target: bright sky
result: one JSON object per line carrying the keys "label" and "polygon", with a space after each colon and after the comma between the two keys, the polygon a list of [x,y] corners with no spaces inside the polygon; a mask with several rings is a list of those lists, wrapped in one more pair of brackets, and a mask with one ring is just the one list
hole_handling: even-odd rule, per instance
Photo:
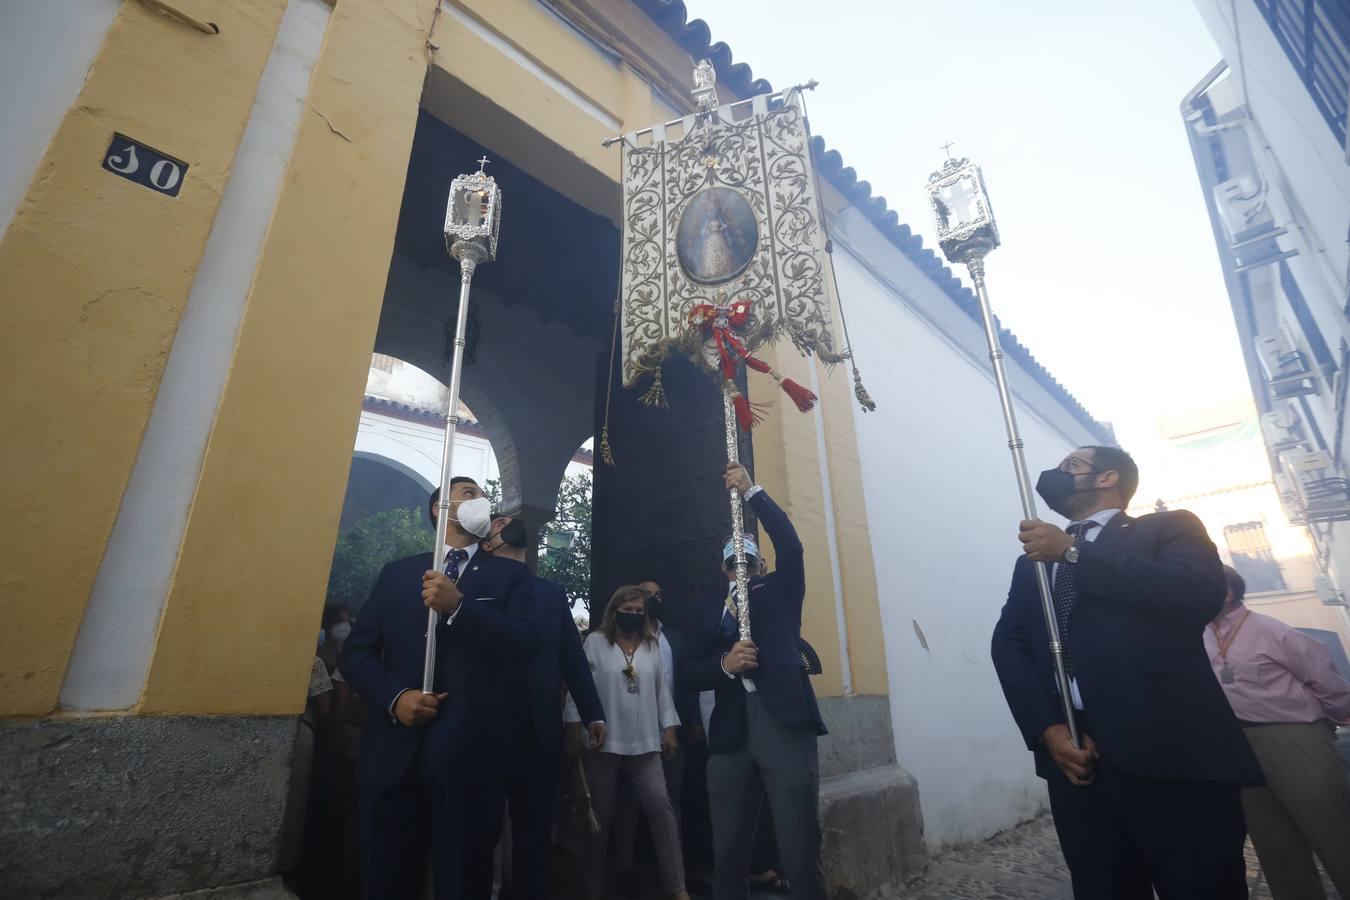
{"label": "bright sky", "polygon": [[982,166],[1004,245],[988,259],[988,279],[995,311],[1041,361],[1098,419],[1113,422],[1123,446],[1147,457],[1161,413],[1175,414],[1250,395],[1207,214],[1179,112],[1180,100],[1221,57],[1189,0],[1135,0],[1125,3],[982,0],[942,3],[896,0],[685,0],[691,17],[707,20],[714,40],[729,43],[734,57],[778,88],[816,78],[822,84],[807,100],[812,126],[934,250],[933,227],[922,187],[944,158],[941,144],[954,140],[953,154],[968,156]]}

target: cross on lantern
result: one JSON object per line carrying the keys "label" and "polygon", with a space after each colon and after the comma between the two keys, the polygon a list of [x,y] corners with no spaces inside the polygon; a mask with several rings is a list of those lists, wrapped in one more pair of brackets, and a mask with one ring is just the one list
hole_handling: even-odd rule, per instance
{"label": "cross on lantern", "polygon": [[479,174],[484,174],[484,167],[491,162],[484,156],[478,160],[480,165]]}

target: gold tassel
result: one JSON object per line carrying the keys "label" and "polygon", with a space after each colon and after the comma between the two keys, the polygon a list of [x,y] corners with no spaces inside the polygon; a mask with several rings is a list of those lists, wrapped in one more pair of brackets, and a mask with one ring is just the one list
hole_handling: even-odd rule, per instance
{"label": "gold tassel", "polygon": [[600,453],[603,464],[610,467],[615,467],[615,461],[609,439],[608,425],[607,423],[602,427],[600,443]]}
{"label": "gold tassel", "polygon": [[640,400],[643,404],[651,407],[668,408],[662,380],[662,370],[658,367],[655,371],[655,373],[652,385]]}
{"label": "gold tassel", "polygon": [[855,364],[852,368],[853,374],[855,396],[861,407],[864,412],[876,411],[876,404],[872,399],[863,384],[857,368]]}

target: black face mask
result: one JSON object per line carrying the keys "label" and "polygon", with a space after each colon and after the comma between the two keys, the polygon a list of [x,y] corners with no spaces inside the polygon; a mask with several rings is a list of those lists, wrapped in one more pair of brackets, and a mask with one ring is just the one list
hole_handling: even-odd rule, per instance
{"label": "black face mask", "polygon": [[501,545],[508,546],[518,549],[527,549],[529,536],[527,527],[521,519],[514,518],[502,528],[498,535]]}
{"label": "black face mask", "polygon": [[648,616],[658,622],[661,618],[663,603],[661,596],[658,594],[649,594],[647,597],[647,603],[646,607]]}
{"label": "black face mask", "polygon": [[1090,472],[1077,474],[1066,472],[1058,468],[1043,471],[1039,476],[1036,488],[1037,493],[1053,511],[1066,518],[1072,518],[1072,511],[1068,505],[1070,497],[1076,494],[1094,492],[1102,489],[1094,487],[1083,490],[1076,489],[1076,480],[1079,474],[1100,475],[1104,471],[1094,467]]}
{"label": "black face mask", "polygon": [[615,621],[620,631],[629,636],[639,633],[645,617],[644,613],[637,613],[620,611],[615,613]]}

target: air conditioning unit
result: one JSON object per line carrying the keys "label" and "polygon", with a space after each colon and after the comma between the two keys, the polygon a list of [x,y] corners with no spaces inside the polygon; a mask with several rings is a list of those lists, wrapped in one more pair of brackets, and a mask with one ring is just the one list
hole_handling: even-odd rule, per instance
{"label": "air conditioning unit", "polygon": [[1336,589],[1328,575],[1323,574],[1317,576],[1315,580],[1315,590],[1322,603],[1329,606],[1346,606],[1347,604],[1343,593]]}
{"label": "air conditioning unit", "polygon": [[1305,446],[1306,440],[1303,430],[1303,423],[1297,412],[1292,407],[1286,407],[1282,410],[1276,410],[1263,414],[1260,419],[1260,426],[1270,452],[1279,453]]}
{"label": "air conditioning unit", "polygon": [[1316,393],[1316,384],[1306,354],[1294,346],[1284,334],[1277,332],[1271,334],[1257,335],[1254,340],[1257,355],[1272,398],[1276,400]]}
{"label": "air conditioning unit", "polygon": [[1334,521],[1350,519],[1350,482],[1340,474],[1329,453],[1320,451],[1289,451],[1280,456],[1282,466],[1288,475],[1306,521]]}
{"label": "air conditioning unit", "polygon": [[1266,200],[1267,190],[1256,172],[1243,174],[1214,186],[1213,193],[1216,209],[1224,226],[1230,245],[1244,244],[1276,230],[1275,218]]}
{"label": "air conditioning unit", "polygon": [[1298,525],[1306,524],[1306,522],[1297,492],[1295,491],[1292,479],[1286,471],[1276,470],[1273,477],[1273,481],[1281,502],[1282,507],[1288,520],[1291,524]]}

